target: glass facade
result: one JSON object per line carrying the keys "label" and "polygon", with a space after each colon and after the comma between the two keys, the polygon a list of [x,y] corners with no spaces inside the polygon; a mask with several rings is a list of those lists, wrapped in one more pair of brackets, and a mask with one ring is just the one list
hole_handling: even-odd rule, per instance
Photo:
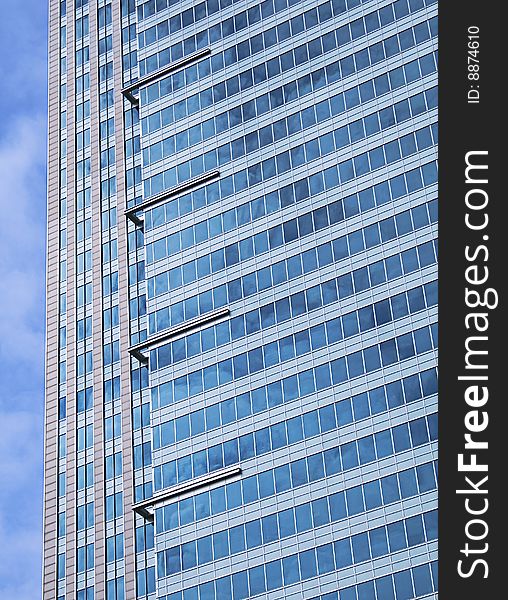
{"label": "glass facade", "polygon": [[437,597],[437,3],[433,0],[265,0],[257,3],[246,0],[82,0],[50,1],[50,180],[49,211],[59,230],[50,227],[48,245],[56,257],[48,262],[48,381],[46,427],[45,598],[127,600],[239,600],[243,599],[400,600]]}

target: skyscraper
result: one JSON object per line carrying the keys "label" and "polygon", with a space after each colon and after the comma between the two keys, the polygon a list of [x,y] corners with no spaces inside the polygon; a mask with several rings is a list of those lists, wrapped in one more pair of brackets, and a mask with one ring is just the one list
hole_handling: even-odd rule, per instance
{"label": "skyscraper", "polygon": [[198,3],[187,0],[50,0],[47,368],[44,519],[44,598],[74,600],[214,600],[251,598],[343,600],[437,598],[437,418],[437,264],[437,7],[434,0],[206,0]]}

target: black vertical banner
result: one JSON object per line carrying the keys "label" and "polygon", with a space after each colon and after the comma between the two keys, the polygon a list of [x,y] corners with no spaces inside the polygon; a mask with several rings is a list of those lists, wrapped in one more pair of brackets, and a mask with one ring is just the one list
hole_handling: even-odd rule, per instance
{"label": "black vertical banner", "polygon": [[505,62],[508,33],[501,12],[503,5],[496,2],[463,0],[459,2],[441,1],[439,7],[439,185],[440,215],[439,224],[440,338],[439,465],[439,596],[444,600],[487,600],[508,597],[504,584],[508,575],[505,541],[508,488],[506,462],[508,443],[508,400],[504,384],[508,373],[508,329],[506,315],[507,298],[505,281],[508,276],[508,194],[500,180],[508,175],[507,103],[504,99],[508,72]]}

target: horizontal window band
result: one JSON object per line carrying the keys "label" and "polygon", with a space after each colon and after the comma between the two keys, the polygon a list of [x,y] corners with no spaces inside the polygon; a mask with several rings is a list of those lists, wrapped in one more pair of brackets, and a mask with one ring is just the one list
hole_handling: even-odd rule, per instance
{"label": "horizontal window band", "polygon": [[153,205],[198,187],[218,178],[220,175],[220,171],[214,170],[189,180],[177,186],[164,191],[159,194],[149,197],[141,203],[129,208],[124,211],[125,216],[130,219],[132,215]]}
{"label": "horizontal window band", "polygon": [[143,354],[143,350],[167,341],[182,334],[195,330],[211,323],[230,316],[230,309],[225,307],[211,313],[197,317],[193,319],[177,325],[159,335],[151,337],[133,346],[128,349],[129,353],[142,362],[148,362],[148,357]]}
{"label": "horizontal window band", "polygon": [[216,472],[202,476],[175,486],[163,494],[158,494],[147,500],[137,503],[132,506],[133,511],[149,521],[153,521],[154,517],[154,513],[150,509],[157,504],[174,498],[186,493],[200,489],[205,486],[232,478],[241,474],[242,470],[240,466],[236,466],[226,468]]}
{"label": "horizontal window band", "polygon": [[212,53],[210,48],[205,48],[187,56],[171,64],[164,68],[150,74],[140,79],[128,86],[122,89],[122,94],[132,102],[131,97],[136,101],[132,103],[139,103],[139,99],[135,98],[132,94],[133,91],[152,82],[191,64]]}

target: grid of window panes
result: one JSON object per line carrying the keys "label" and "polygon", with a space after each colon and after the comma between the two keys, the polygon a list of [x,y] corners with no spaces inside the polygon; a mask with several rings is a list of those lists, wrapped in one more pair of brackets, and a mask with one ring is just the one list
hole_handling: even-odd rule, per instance
{"label": "grid of window panes", "polygon": [[56,567],[57,577],[57,591],[59,600],[63,599],[65,594],[66,558],[66,454],[67,414],[66,366],[67,352],[67,299],[66,272],[67,250],[67,115],[67,40],[66,2],[60,2],[59,7],[60,11],[59,42],[60,49],[59,80],[59,119],[60,123],[59,142],[60,153],[59,160],[60,167],[59,182],[60,187],[59,202],[60,233],[59,246],[60,259],[59,278],[59,367],[58,371],[59,391],[59,397],[58,416],[59,420],[58,459],[58,474],[57,563]]}
{"label": "grid of window panes", "polygon": [[94,410],[93,365],[94,351],[92,333],[93,309],[93,269],[92,222],[96,218],[91,205],[91,129],[90,106],[90,11],[95,8],[90,2],[76,2],[74,30],[75,48],[75,122],[76,144],[75,148],[76,212],[76,395],[77,481],[76,532],[76,592],[78,598],[94,598],[95,536],[94,525],[95,521],[94,454],[93,444],[94,432]]}
{"label": "grid of window panes", "polygon": [[[222,307],[230,308],[229,318],[160,345],[149,352],[149,393],[135,398],[135,466],[139,473],[152,464],[154,493],[229,466],[241,465],[241,477],[163,502],[155,509],[155,530],[137,520],[138,596],[148,595],[167,600],[270,598],[372,599],[437,598],[436,486],[437,230],[437,7],[434,0],[263,0],[140,1],[124,27],[124,69],[130,69],[135,51],[140,76],[153,75],[185,58],[197,59],[140,87],[136,145],[130,170],[129,207],[218,169],[217,179],[153,205],[141,213],[144,230],[131,226],[129,259],[133,278],[146,279],[142,326],[147,337]],[[141,554],[155,546],[155,563]],[[137,499],[148,497],[138,482]]]}
{"label": "grid of window panes", "polygon": [[[73,323],[66,323],[65,262],[61,263],[60,273],[63,284],[60,302],[62,325],[60,331],[61,358],[60,373],[61,385],[66,381],[65,356],[66,324],[74,334],[75,346],[71,348],[75,363],[74,399],[75,414],[68,415],[64,388],[59,403],[61,430],[58,455],[63,459],[66,453],[65,420],[69,415],[74,428],[76,499],[73,522],[75,526],[71,544],[67,543],[67,549],[72,548],[74,569],[71,582],[66,580],[65,562],[65,471],[59,476],[59,495],[62,499],[58,520],[58,595],[64,599],[66,591],[73,589],[78,600],[94,600],[94,568],[96,561],[108,563],[108,598],[122,598],[123,577],[116,576],[116,571],[122,569],[123,544],[121,519],[107,524],[106,556],[97,556],[95,545],[95,512],[96,490],[94,486],[94,426],[94,369],[103,364],[100,380],[104,380],[105,413],[104,420],[107,521],[123,515],[121,479],[114,478],[121,473],[120,452],[116,452],[121,428],[118,405],[113,405],[113,400],[119,400],[118,372],[118,329],[117,270],[116,209],[114,164],[115,160],[113,130],[104,135],[103,120],[108,121],[108,113],[112,114],[112,62],[105,68],[111,58],[111,2],[78,0],[72,3],[61,2],[61,99],[62,103],[61,128],[61,184],[62,188],[60,244],[63,252],[67,246],[65,233],[67,209],[65,195],[67,181],[65,165],[67,142],[67,123],[65,107],[73,104],[74,122],[69,124],[74,140],[73,178],[75,183],[68,209],[75,211],[70,221],[75,227],[75,252],[65,257],[72,262],[75,275]],[[102,298],[94,298],[92,231],[95,223],[101,223],[100,253],[102,264],[99,269],[102,274]],[[91,130],[90,88],[92,73],[100,72],[100,132]],[[91,146],[98,138],[99,144],[101,207],[92,206],[92,196],[100,191],[92,189]],[[105,323],[103,342],[96,348],[93,340],[94,302],[102,309]],[[74,73],[73,96],[67,98],[66,60],[73,54]],[[98,64],[90,64],[90,44],[99,44],[92,54],[98,57]],[[98,31],[91,31],[90,21],[98,21]],[[73,44],[68,43],[67,31],[72,31]],[[115,543],[111,553],[111,537]],[[115,562],[110,564],[112,554]]]}
{"label": "grid of window panes", "polygon": [[102,253],[103,366],[104,398],[105,524],[105,555],[103,559],[106,564],[106,599],[125,598],[124,573],[124,557],[129,540],[124,539],[124,492],[122,450],[122,414],[120,379],[120,339],[118,237],[117,224],[118,220],[117,177],[121,177],[116,168],[115,125],[114,104],[119,91],[114,88],[113,36],[114,32],[112,2],[100,0],[97,4],[98,71],[99,99],[99,145]]}
{"label": "grid of window panes", "polygon": [[[151,497],[153,493],[151,459],[150,396],[148,384],[148,370],[146,365],[132,358],[131,367],[133,442],[134,501],[138,502]],[[128,221],[129,304],[130,316],[130,343],[134,345],[144,341],[147,337],[144,233],[142,228]],[[140,131],[139,112],[138,108],[125,98],[124,104],[125,159],[126,163],[125,179],[127,207],[140,203],[143,199],[141,169]],[[136,555],[136,590],[137,598],[155,600],[156,585],[153,524],[146,521],[135,513],[135,534],[134,547]],[[123,85],[128,86],[138,79],[136,4],[134,0],[125,0],[122,4],[122,47]]]}

